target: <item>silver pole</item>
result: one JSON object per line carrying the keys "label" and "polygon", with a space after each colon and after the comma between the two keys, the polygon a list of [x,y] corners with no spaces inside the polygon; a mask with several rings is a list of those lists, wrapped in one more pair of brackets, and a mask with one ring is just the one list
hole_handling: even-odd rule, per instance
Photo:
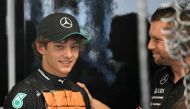
{"label": "silver pole", "polygon": [[141,98],[142,108],[144,109],[148,109],[150,108],[149,101],[149,89],[148,76],[148,72],[147,68],[148,70],[147,57],[147,49],[146,45],[147,33],[146,26],[147,28],[146,21],[146,8],[145,10],[146,4],[146,0],[138,0],[138,40],[139,56],[139,64],[140,78],[141,94]]}
{"label": "silver pole", "polygon": [[7,0],[7,11],[6,22],[6,26],[8,43],[7,47],[8,45],[8,89],[10,92],[11,88],[15,85],[15,11],[14,13],[15,8],[14,3],[15,5],[15,0]]}

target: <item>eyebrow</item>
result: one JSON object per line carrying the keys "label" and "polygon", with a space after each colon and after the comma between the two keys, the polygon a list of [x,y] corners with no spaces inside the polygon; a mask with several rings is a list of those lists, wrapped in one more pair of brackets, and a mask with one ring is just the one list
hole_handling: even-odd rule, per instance
{"label": "eyebrow", "polygon": [[[65,44],[65,43],[69,41],[67,40],[62,40],[64,41],[59,41],[53,43]],[[79,44],[80,41],[76,40],[73,40],[73,44]]]}

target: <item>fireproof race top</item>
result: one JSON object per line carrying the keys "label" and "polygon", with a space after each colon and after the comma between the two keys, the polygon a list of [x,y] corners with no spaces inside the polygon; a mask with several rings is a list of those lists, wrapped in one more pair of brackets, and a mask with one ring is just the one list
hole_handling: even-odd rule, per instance
{"label": "fireproof race top", "polygon": [[4,109],[44,109],[48,108],[55,109],[61,108],[66,109],[91,109],[89,99],[87,93],[80,87],[75,83],[66,78],[58,77],[51,74],[47,72],[44,69],[40,68],[35,72],[33,73],[25,79],[13,87],[6,98],[4,104]]}

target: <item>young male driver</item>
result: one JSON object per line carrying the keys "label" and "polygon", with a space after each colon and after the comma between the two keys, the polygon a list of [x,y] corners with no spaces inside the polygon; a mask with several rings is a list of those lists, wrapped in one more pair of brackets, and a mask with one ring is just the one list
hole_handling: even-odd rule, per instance
{"label": "young male driver", "polygon": [[94,108],[98,109],[109,108],[105,106],[105,105],[93,98],[91,96],[86,90],[84,85],[79,83],[79,85],[69,80],[67,76],[71,70],[78,59],[80,50],[83,48],[84,42],[89,38],[81,33],[80,32],[80,28],[77,20],[72,16],[68,14],[64,13],[53,13],[42,19],[37,29],[37,34],[38,34],[33,46],[35,54],[40,61],[40,66],[29,76],[19,83],[15,85],[9,93],[4,103],[4,109],[16,109],[20,108],[25,109],[59,109],[57,108],[66,109],[89,109]]}

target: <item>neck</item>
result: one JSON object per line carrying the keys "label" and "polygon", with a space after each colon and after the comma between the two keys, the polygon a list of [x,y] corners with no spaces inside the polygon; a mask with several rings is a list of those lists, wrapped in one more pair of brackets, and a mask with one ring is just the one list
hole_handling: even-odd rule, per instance
{"label": "neck", "polygon": [[174,64],[171,66],[171,67],[173,74],[173,83],[175,84],[176,83],[187,74],[188,70],[187,72],[187,69],[182,62],[178,62]]}
{"label": "neck", "polygon": [[69,75],[65,73],[59,73],[58,71],[50,69],[47,67],[46,66],[48,65],[42,64],[42,68],[47,72],[55,76],[60,77],[67,77]]}

